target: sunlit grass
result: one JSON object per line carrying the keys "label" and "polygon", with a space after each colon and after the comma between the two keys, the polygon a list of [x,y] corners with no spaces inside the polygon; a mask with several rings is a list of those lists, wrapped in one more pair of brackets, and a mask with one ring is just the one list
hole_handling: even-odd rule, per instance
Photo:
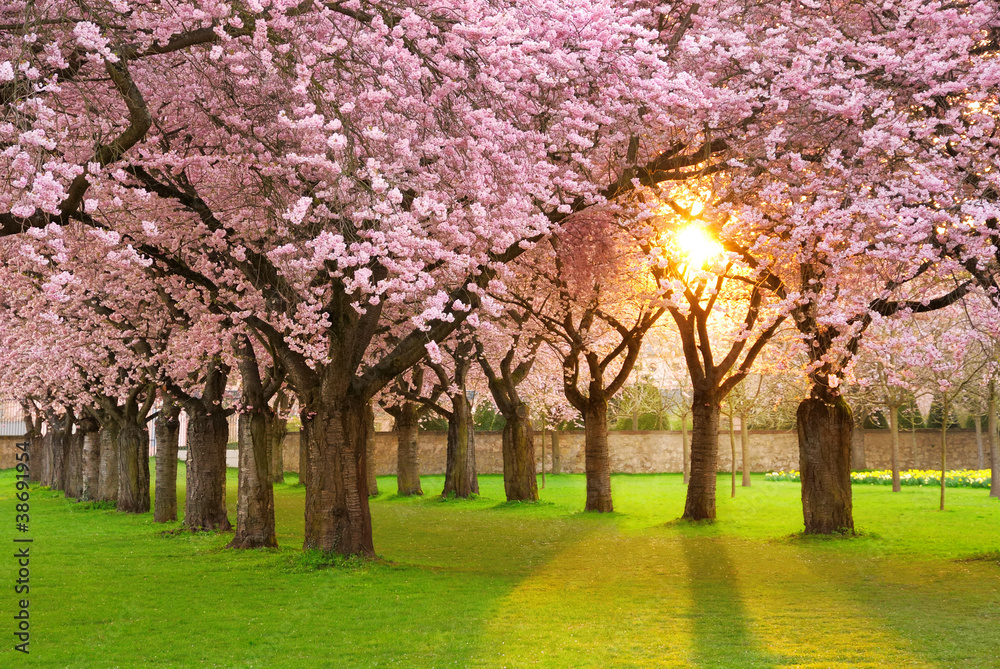
{"label": "sunlit grass", "polygon": [[[423,477],[424,498],[398,498],[392,477],[379,478],[380,494],[372,503],[376,548],[384,561],[318,568],[318,559],[301,553],[303,489],[291,474],[276,490],[279,550],[242,552],[225,551],[226,535],[173,532],[180,524],[155,525],[149,516],[127,516],[66,501],[57,492],[32,492],[32,652],[28,666],[51,667],[730,667],[995,667],[1000,646],[1000,563],[988,556],[1000,548],[1000,504],[981,489],[949,489],[949,511],[938,512],[936,490],[913,487],[896,494],[881,486],[854,486],[858,538],[831,540],[802,537],[798,484],[761,480],[731,500],[720,476],[719,521],[709,525],[678,524],[685,488],[675,474],[614,476],[615,514],[585,514],[583,476],[549,476],[539,504],[504,504],[502,477],[481,476],[482,495],[473,500],[441,500],[442,476]],[[11,546],[14,475],[0,471],[1,539]],[[13,609],[13,560],[0,560],[0,611]],[[8,646],[0,650],[0,666],[22,666]],[[235,520],[235,471],[229,471],[229,503]]]}

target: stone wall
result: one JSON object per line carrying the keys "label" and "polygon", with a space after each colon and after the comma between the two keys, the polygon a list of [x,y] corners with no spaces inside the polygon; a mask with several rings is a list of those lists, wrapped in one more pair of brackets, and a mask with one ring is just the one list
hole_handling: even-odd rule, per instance
{"label": "stone wall", "polygon": [[[681,472],[681,433],[666,431],[611,431],[609,437],[612,471],[634,473]],[[790,431],[750,431],[751,468],[754,472],[798,469],[797,435]],[[918,430],[913,433],[907,431],[900,433],[900,465],[902,469],[940,469],[940,432],[936,430]],[[885,469],[890,468],[891,440],[887,430],[858,430],[855,434],[856,468]],[[947,455],[948,469],[979,468],[979,454],[975,432],[971,430],[953,430],[948,432]],[[442,474],[445,470],[446,432],[421,432],[418,439],[421,474]],[[499,432],[476,433],[477,467],[480,473],[502,473],[501,436]],[[566,431],[559,434],[562,471],[569,473],[584,472],[583,431]],[[378,432],[376,436],[376,461],[378,475],[395,474],[396,452],[395,432]],[[288,433],[284,446],[284,462],[287,471],[298,471],[299,433]],[[22,438],[3,435],[0,439],[0,470],[15,467],[15,444]],[[719,471],[728,471],[730,467],[730,445],[728,431],[719,434],[720,455]],[[545,439],[545,471],[551,471],[552,459],[550,432]],[[984,468],[990,468],[988,439],[983,434]],[[536,433],[536,454],[539,464],[541,457],[541,435]],[[737,460],[741,457],[740,434],[736,433]]]}
{"label": "stone wall", "polygon": [[16,445],[19,442],[24,441],[24,437],[8,436],[0,436],[0,469],[7,469],[15,467],[17,462],[15,456],[17,452]]}
{"label": "stone wall", "polygon": [[[608,434],[612,472],[632,473],[679,472],[682,468],[682,438],[680,432],[664,431],[613,431]],[[791,431],[755,431],[750,432],[750,464],[754,472],[798,469],[797,434]],[[936,430],[918,430],[914,433],[904,432],[900,435],[900,468],[932,469],[940,467],[940,433]],[[891,441],[887,430],[859,430],[855,433],[857,457],[856,468],[885,469],[890,467]],[[948,469],[979,468],[978,452],[975,433],[971,430],[953,430],[948,433]],[[421,432],[418,438],[420,469],[423,474],[443,474],[445,469],[446,432]],[[501,436],[500,432],[478,432],[476,436],[476,457],[478,473],[502,473]],[[559,436],[562,472],[581,474],[584,470],[583,431],[564,431]],[[376,436],[376,464],[378,475],[395,475],[396,441],[394,432],[378,432]],[[298,433],[290,433],[285,441],[284,455],[286,471],[298,471]],[[729,433],[723,431],[719,436],[720,453],[719,471],[729,471],[731,465]],[[552,470],[551,432],[545,439],[546,472]],[[984,436],[984,468],[990,468],[988,440]],[[541,435],[536,433],[536,464],[541,460]],[[738,431],[736,437],[737,463],[741,462],[741,441]]]}

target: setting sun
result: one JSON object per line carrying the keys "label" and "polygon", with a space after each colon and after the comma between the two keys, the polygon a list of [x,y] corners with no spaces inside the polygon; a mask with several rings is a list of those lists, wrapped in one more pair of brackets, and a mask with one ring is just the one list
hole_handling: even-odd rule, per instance
{"label": "setting sun", "polygon": [[690,268],[701,268],[711,259],[723,253],[723,247],[702,225],[692,224],[680,230],[676,236],[676,242],[678,249],[688,258]]}

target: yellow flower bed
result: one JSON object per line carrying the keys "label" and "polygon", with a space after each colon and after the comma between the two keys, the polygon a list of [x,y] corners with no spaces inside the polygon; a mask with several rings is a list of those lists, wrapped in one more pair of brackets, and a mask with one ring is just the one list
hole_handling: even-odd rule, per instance
{"label": "yellow flower bed", "polygon": [[[951,470],[945,472],[945,487],[958,487],[989,488],[991,481],[991,470]],[[940,486],[940,471],[928,470],[905,470],[900,472],[900,485],[931,486]],[[852,483],[861,483],[885,485],[892,485],[892,472],[887,470],[851,472]],[[800,475],[798,471],[767,472],[764,479],[770,481],[800,481]]]}

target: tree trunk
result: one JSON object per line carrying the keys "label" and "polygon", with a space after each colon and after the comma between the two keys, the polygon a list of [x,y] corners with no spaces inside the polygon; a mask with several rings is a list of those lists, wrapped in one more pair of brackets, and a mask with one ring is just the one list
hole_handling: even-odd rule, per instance
{"label": "tree trunk", "polygon": [[976,437],[978,460],[978,469],[982,471],[985,467],[985,461],[984,446],[981,422],[981,416],[975,415],[974,417],[974,425]]}
{"label": "tree trunk", "polygon": [[418,449],[418,408],[416,404],[411,402],[404,402],[399,408],[395,422],[395,426],[397,442],[397,482],[398,494],[402,496],[422,495],[419,474]]}
{"label": "tree trunk", "polygon": [[891,438],[891,457],[892,479],[892,492],[901,492],[899,456],[899,442],[898,413],[899,407],[895,405],[888,406]]}
{"label": "tree trunk", "polygon": [[164,399],[164,404],[155,421],[155,433],[157,446],[154,515],[154,521],[159,523],[176,521],[178,509],[177,500],[177,479],[179,440],[179,419],[180,407],[172,402]]}
{"label": "tree trunk", "polygon": [[466,498],[473,494],[479,494],[479,489],[475,461],[475,446],[471,406],[462,388],[459,392],[451,397],[453,408],[448,421],[446,476],[444,488],[442,495],[446,497],[450,495]]}
{"label": "tree trunk", "polygon": [[[84,434],[82,429],[78,424],[75,431],[68,431],[66,437],[67,450],[64,471],[64,489],[66,497],[76,499],[81,498],[83,485],[83,462]],[[72,429],[71,425],[68,430]]]}
{"label": "tree trunk", "polygon": [[681,416],[682,448],[682,461],[683,483],[688,486],[690,479],[690,452],[686,418],[686,413]]}
{"label": "tree trunk", "polygon": [[950,409],[948,397],[946,393],[943,397],[943,415],[941,429],[941,444],[940,477],[940,510],[945,510],[946,467],[946,458],[947,442],[946,438]]}
{"label": "tree trunk", "polygon": [[835,532],[853,532],[852,495],[850,474],[853,419],[850,408],[841,397],[832,398],[829,403],[817,397],[810,397],[800,403],[797,412],[797,422],[800,462],[803,512],[806,534],[831,534]]}
{"label": "tree trunk", "polygon": [[736,444],[734,418],[733,414],[730,411],[729,418],[729,434],[731,450],[731,498],[735,498],[736,494],[736,474],[737,470],[736,451]]}
{"label": "tree trunk", "polygon": [[36,427],[25,436],[29,444],[31,463],[29,467],[29,482],[41,483],[44,453],[43,437]]}
{"label": "tree trunk", "polygon": [[551,443],[552,451],[552,457],[551,474],[561,474],[561,461],[560,432],[558,427],[552,431],[552,439]]}
{"label": "tree trunk", "polygon": [[613,507],[610,478],[610,461],[608,440],[607,401],[601,397],[596,397],[592,390],[584,412],[585,446],[586,498],[585,511],[594,511],[604,513],[613,511]]}
{"label": "tree trunk", "polygon": [[262,402],[250,404],[252,408],[238,416],[238,433],[239,453],[237,518],[235,536],[227,547],[241,549],[277,547],[273,490],[271,480],[269,442],[266,426],[265,409]]}
{"label": "tree trunk", "polygon": [[112,420],[107,420],[100,430],[98,436],[100,443],[100,454],[98,492],[98,500],[116,502],[118,498],[119,465],[118,460],[119,438],[119,426]]}
{"label": "tree trunk", "polygon": [[271,457],[271,482],[276,483],[284,483],[284,461],[283,457],[284,443],[287,433],[287,419],[280,417],[278,413],[270,411],[267,416],[267,431],[269,442],[269,450]]}
{"label": "tree trunk", "polygon": [[379,494],[377,482],[375,454],[375,435],[374,410],[370,401],[366,406],[365,414],[366,428],[366,438],[365,442],[366,458],[366,477],[367,487],[369,498]]}
{"label": "tree trunk", "polygon": [[991,479],[990,496],[996,498],[1000,498],[1000,435],[998,435],[997,414],[997,398],[995,386],[995,382],[990,381],[989,385],[988,418],[988,424],[990,451],[991,467]]}
{"label": "tree trunk", "polygon": [[312,418],[303,407],[300,411],[299,459],[299,483],[308,489],[309,463],[308,459],[309,455],[309,444],[308,425],[312,423]]}
{"label": "tree trunk", "polygon": [[119,512],[132,513],[145,513],[150,511],[149,439],[147,430],[144,423],[140,423],[136,416],[131,419],[127,418],[121,426],[118,436],[118,461],[119,467],[117,508]]}
{"label": "tree trunk", "polygon": [[64,421],[59,418],[53,418],[49,423],[49,440],[47,444],[47,449],[49,465],[46,472],[48,479],[42,483],[53,489],[60,489],[64,481],[65,471],[66,439]]}
{"label": "tree trunk", "polygon": [[718,401],[711,393],[695,388],[692,407],[693,420],[692,437],[690,449],[690,472],[684,513],[682,517],[689,520],[714,520],[716,516],[716,486],[718,463],[718,437],[720,413],[721,409]]}
{"label": "tree trunk", "polygon": [[97,423],[92,419],[83,421],[83,456],[81,501],[89,501],[101,498],[99,494],[101,451],[101,444]]}
{"label": "tree trunk", "polygon": [[221,407],[215,407],[208,412],[199,400],[188,404],[187,443],[186,498],[184,523],[189,529],[228,531],[232,529],[227,513],[226,502],[226,447],[228,440],[228,423]]}
{"label": "tree trunk", "polygon": [[44,434],[39,437],[39,446],[37,460],[38,479],[41,486],[50,486],[51,480],[51,458],[52,430],[51,426],[46,425]]}
{"label": "tree trunk", "polygon": [[287,435],[287,412],[289,408],[289,399],[284,390],[279,390],[275,395],[274,403],[266,414],[267,422],[266,428],[269,440],[269,450],[271,457],[271,483],[284,483],[284,442]]}
{"label": "tree trunk", "polygon": [[304,401],[306,449],[305,549],[316,549],[329,553],[374,557],[374,552],[367,490],[365,401],[348,395],[346,391],[349,380],[338,376],[338,371],[331,366],[324,371],[324,379],[311,404]]}
{"label": "tree trunk", "polygon": [[746,416],[741,416],[741,446],[742,468],[742,478],[741,487],[751,487],[750,450],[750,439],[748,421]]}
{"label": "tree trunk", "polygon": [[538,493],[535,466],[535,452],[532,427],[530,421],[528,404],[521,402],[509,412],[504,414],[506,422],[502,434],[502,445],[504,484],[507,501],[538,501]]}

